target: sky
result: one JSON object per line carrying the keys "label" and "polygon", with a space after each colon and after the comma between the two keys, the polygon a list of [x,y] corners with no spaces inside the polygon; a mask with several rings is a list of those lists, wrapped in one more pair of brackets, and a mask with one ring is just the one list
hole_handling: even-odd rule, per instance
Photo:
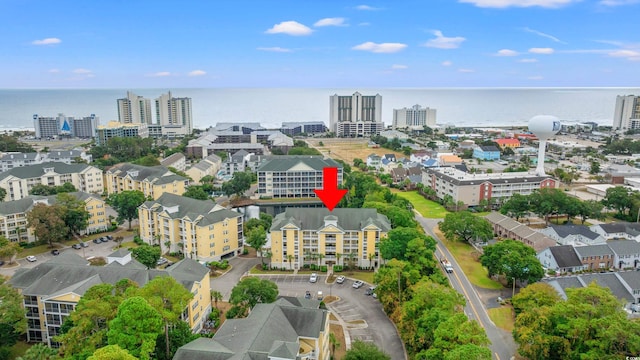
{"label": "sky", "polygon": [[0,88],[210,88],[214,87],[305,88],[377,87],[386,88],[545,87],[638,87],[640,78],[640,0],[405,0],[383,1],[319,0],[245,0],[175,1],[111,0],[107,1],[33,0],[0,0]]}

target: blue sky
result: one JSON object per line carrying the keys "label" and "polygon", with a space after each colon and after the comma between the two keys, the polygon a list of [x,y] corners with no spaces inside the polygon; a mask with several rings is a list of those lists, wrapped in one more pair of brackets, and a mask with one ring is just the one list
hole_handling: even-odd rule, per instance
{"label": "blue sky", "polygon": [[640,78],[640,0],[401,0],[393,1],[281,0],[142,1],[126,0],[93,1],[2,0],[0,18],[0,88],[17,88],[315,87],[324,88],[359,87],[636,87]]}

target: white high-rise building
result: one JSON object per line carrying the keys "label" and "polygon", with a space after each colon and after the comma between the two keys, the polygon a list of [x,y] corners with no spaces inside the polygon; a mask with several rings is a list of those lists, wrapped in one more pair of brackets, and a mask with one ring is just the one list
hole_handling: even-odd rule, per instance
{"label": "white high-rise building", "polygon": [[120,123],[127,124],[152,124],[151,100],[140,96],[138,96],[128,90],[126,98],[117,99],[118,109],[118,118]]}
{"label": "white high-rise building", "polygon": [[384,126],[381,115],[382,103],[381,95],[377,94],[373,96],[364,96],[357,92],[350,96],[344,96],[334,95],[330,97],[330,131],[334,132],[337,137],[365,137],[373,135],[377,135],[383,130]]}
{"label": "white high-rise building", "polygon": [[615,111],[613,121],[613,129],[618,130],[625,131],[633,129],[640,129],[640,96],[631,95],[619,96],[616,99]]}
{"label": "white high-rise building", "polygon": [[173,98],[170,91],[166,94],[163,94],[155,100],[157,122],[162,126],[162,133],[169,136],[176,135],[187,135],[192,133],[192,115],[191,98]]}
{"label": "white high-rise building", "polygon": [[419,105],[415,105],[411,108],[393,109],[393,121],[392,125],[393,129],[402,128],[406,128],[414,130],[422,130],[424,126],[432,127],[436,125],[436,109],[427,108],[423,108]]}

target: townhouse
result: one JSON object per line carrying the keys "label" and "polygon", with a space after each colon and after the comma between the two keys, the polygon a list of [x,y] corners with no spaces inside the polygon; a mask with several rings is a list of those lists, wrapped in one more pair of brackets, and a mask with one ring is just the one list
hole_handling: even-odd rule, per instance
{"label": "townhouse", "polygon": [[162,194],[167,193],[182,195],[186,190],[190,180],[182,176],[177,175],[164,166],[155,166],[151,167],[143,166],[127,163],[121,163],[111,168],[105,172],[105,184],[108,195],[119,193],[123,191],[136,190],[141,191],[147,198],[158,199]]}
{"label": "townhouse", "polygon": [[537,254],[538,259],[544,268],[554,270],[561,273],[580,271],[584,269],[584,265],[576,253],[572,245],[561,245],[559,246],[553,246],[546,249]]}
{"label": "townhouse", "polygon": [[541,233],[536,231],[521,223],[509,217],[494,211],[486,215],[485,218],[492,224],[494,233],[499,237],[505,239],[513,239],[521,242],[528,246],[532,247],[537,253],[549,247],[556,245],[556,241]]}
{"label": "townhouse", "polygon": [[574,248],[577,255],[586,269],[590,270],[609,269],[613,267],[614,261],[614,253],[607,244],[598,245],[578,246]]}
{"label": "townhouse", "polygon": [[606,239],[591,230],[586,225],[570,224],[559,225],[551,224],[544,229],[538,230],[542,233],[555,240],[558,244],[565,245],[593,245],[606,243]]}
{"label": "townhouse", "polygon": [[161,246],[162,252],[182,252],[185,257],[200,261],[218,261],[223,258],[234,256],[240,253],[244,243],[242,214],[226,209],[210,200],[197,200],[169,193],[165,193],[155,200],[145,202],[139,208],[139,229],[140,237],[147,243]]}

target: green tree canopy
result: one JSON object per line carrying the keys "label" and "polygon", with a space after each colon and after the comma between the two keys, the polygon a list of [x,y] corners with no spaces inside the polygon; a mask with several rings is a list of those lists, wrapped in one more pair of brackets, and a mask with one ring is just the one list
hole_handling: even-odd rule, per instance
{"label": "green tree canopy", "polygon": [[186,189],[185,193],[182,194],[182,196],[191,198],[199,200],[207,200],[209,199],[209,195],[204,190],[202,186],[192,185]]}
{"label": "green tree canopy", "polygon": [[534,249],[516,240],[507,239],[492,245],[486,246],[483,253],[480,257],[481,264],[487,268],[489,276],[498,275],[504,275],[510,285],[514,279],[525,281],[532,283],[541,279],[544,275],[544,270],[537,257]]}
{"label": "green tree canopy", "polygon": [[29,348],[21,357],[16,358],[16,360],[55,360],[59,359],[58,350],[49,347],[45,344],[41,343],[37,343]]}
{"label": "green tree canopy", "polygon": [[86,210],[84,201],[78,199],[74,196],[67,193],[58,193],[57,198],[57,204],[63,208],[63,219],[72,234],[77,234],[86,229],[90,218],[90,213]]}
{"label": "green tree canopy", "polygon": [[200,337],[200,335],[192,332],[189,324],[184,321],[179,320],[171,325],[168,332],[169,342],[169,357],[167,357],[166,348],[166,339],[164,334],[160,334],[157,338],[154,359],[161,360],[171,360],[179,348],[184,345]]}
{"label": "green tree canopy", "polygon": [[244,193],[250,189],[253,178],[254,175],[249,171],[243,172],[234,172],[232,179],[226,182],[222,186],[222,191],[226,196],[230,197],[234,195],[241,197],[245,194]]}
{"label": "green tree canopy", "polygon": [[523,312],[533,308],[537,308],[545,306],[549,307],[554,305],[561,300],[561,299],[557,292],[553,287],[546,283],[538,282],[529,285],[523,289],[516,295],[511,300],[516,316]]}
{"label": "green tree canopy", "polygon": [[148,268],[151,269],[155,268],[157,266],[157,262],[161,256],[161,250],[159,246],[153,246],[146,244],[138,247],[131,250],[133,257]]}
{"label": "green tree canopy", "polygon": [[440,224],[440,229],[448,239],[463,241],[467,242],[476,241],[487,241],[493,238],[493,229],[490,223],[482,217],[477,216],[467,211],[448,213],[445,218]]}
{"label": "green tree canopy", "polygon": [[124,300],[118,307],[118,312],[116,317],[109,322],[109,329],[107,334],[109,345],[117,345],[126,350],[131,354],[143,360],[147,360],[151,359],[151,355],[155,348],[157,336],[162,332],[162,327],[163,323],[161,314],[148,303],[143,297],[136,296]]}
{"label": "green tree canopy", "polygon": [[421,359],[437,360],[442,359],[467,359],[488,360],[492,360],[492,354],[488,346],[490,342],[483,328],[474,320],[469,320],[467,316],[463,313],[459,312],[439,324],[434,333],[434,341],[432,346],[427,350],[422,350],[417,357]]}
{"label": "green tree canopy", "polygon": [[257,303],[271,303],[276,300],[278,293],[278,288],[276,284],[268,280],[250,276],[243,279],[233,288],[230,297],[230,303],[239,309],[239,313],[243,315],[244,311],[252,309]]}
{"label": "green tree canopy", "polygon": [[8,284],[3,276],[0,276],[0,315],[0,335],[0,347],[6,347],[13,346],[17,341],[20,335],[25,333],[27,328],[26,312],[22,306],[22,297],[18,291]]}
{"label": "green tree canopy", "polygon": [[435,250],[435,241],[434,239],[423,234],[417,228],[399,227],[389,231],[386,238],[383,238],[380,243],[380,252],[383,259],[390,259],[407,260],[406,256],[407,246],[411,240],[418,239],[423,242],[428,249]]}
{"label": "green tree canopy", "polygon": [[506,201],[502,205],[500,209],[500,213],[502,214],[516,219],[516,221],[528,214],[531,209],[530,200],[528,196],[517,193],[515,193]]}
{"label": "green tree canopy", "polygon": [[64,210],[60,205],[56,204],[50,206],[45,204],[39,203],[34,206],[27,214],[27,222],[29,227],[33,228],[38,240],[48,243],[52,247],[54,242],[58,242],[66,238],[69,233],[69,229],[64,220]]}
{"label": "green tree canopy", "polygon": [[6,201],[5,200],[7,193],[6,189],[0,187],[0,202]]}
{"label": "green tree canopy", "polygon": [[390,360],[391,358],[389,355],[378,349],[376,345],[372,343],[357,340],[352,343],[351,349],[348,350],[342,360]]}
{"label": "green tree canopy", "polygon": [[266,236],[266,231],[261,225],[249,231],[246,235],[246,242],[257,251],[260,251],[262,264],[264,265],[264,262],[261,249],[267,243]]}
{"label": "green tree canopy", "polygon": [[123,349],[117,345],[109,345],[99,349],[91,356],[86,360],[137,360],[137,358],[129,353],[127,350]]}
{"label": "green tree canopy", "polygon": [[21,248],[18,243],[9,241],[7,238],[0,234],[0,259],[4,258],[8,258],[10,263],[12,263],[16,254],[21,250]]}
{"label": "green tree canopy", "polygon": [[128,191],[123,191],[119,193],[113,194],[109,197],[107,201],[114,209],[118,214],[118,220],[121,224],[124,220],[128,220],[129,226],[129,231],[131,228],[131,221],[138,218],[138,207],[144,203],[146,199],[143,193],[137,190],[130,190]]}

